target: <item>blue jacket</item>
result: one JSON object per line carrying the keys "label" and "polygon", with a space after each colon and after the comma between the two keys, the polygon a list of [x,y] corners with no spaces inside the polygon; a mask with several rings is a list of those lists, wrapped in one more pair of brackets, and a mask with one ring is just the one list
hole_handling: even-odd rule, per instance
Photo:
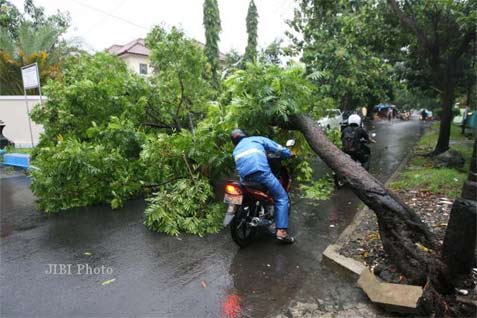
{"label": "blue jacket", "polygon": [[265,137],[251,136],[253,137],[247,137],[242,139],[235,148],[233,152],[233,156],[235,161],[237,171],[242,179],[251,174],[259,171],[266,172],[270,172],[271,170],[267,160],[267,155],[282,158],[289,158],[291,154],[290,150]]}

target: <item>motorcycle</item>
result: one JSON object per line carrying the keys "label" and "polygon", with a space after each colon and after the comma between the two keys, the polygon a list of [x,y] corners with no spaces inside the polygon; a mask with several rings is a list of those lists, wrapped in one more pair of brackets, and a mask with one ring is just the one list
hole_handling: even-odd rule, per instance
{"label": "motorcycle", "polygon": [[[264,186],[258,183],[241,181],[228,181],[225,186],[224,203],[227,204],[227,211],[224,218],[224,227],[230,225],[230,229],[232,238],[236,244],[243,248],[251,244],[255,238],[259,228],[266,228],[274,233],[274,202],[272,197]],[[281,164],[281,158],[274,158],[268,157],[270,167],[273,173],[278,179],[288,194],[290,192],[292,179],[287,168]],[[287,140],[286,147],[291,149],[295,144],[295,139]]]}
{"label": "motorcycle", "polygon": [[[367,141],[361,138],[360,142],[362,143],[361,146],[361,152],[358,156],[358,154],[354,155],[350,155],[353,160],[361,164],[366,170],[367,171],[369,171],[370,163],[371,150],[370,149],[367,145]],[[344,179],[339,176],[333,171],[332,174],[336,188],[342,188],[346,183]],[[375,143],[375,139],[371,139],[368,143]],[[376,133],[372,133],[372,138],[376,137]]]}

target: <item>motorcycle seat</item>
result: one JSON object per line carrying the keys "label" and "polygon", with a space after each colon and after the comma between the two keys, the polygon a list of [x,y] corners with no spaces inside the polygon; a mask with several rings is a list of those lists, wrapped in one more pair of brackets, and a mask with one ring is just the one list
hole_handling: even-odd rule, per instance
{"label": "motorcycle seat", "polygon": [[265,192],[267,191],[267,188],[261,184],[259,183],[247,181],[244,181],[240,183],[245,187],[247,187],[259,190]]}

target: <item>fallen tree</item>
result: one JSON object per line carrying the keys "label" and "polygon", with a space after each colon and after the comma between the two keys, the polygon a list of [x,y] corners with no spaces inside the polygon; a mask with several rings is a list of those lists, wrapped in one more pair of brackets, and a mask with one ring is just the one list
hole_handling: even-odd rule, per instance
{"label": "fallen tree", "polygon": [[447,307],[443,295],[449,295],[453,290],[448,275],[447,265],[441,260],[437,242],[427,226],[422,222],[417,214],[410,208],[393,192],[385,188],[383,184],[371,175],[360,165],[347,156],[328,139],[317,122],[304,115],[291,115],[287,123],[282,124],[283,128],[301,131],[311,147],[329,167],[346,180],[353,192],[369,207],[375,212],[378,222],[380,236],[386,253],[411,284],[424,286],[424,292],[420,302],[420,307],[423,313],[435,313],[439,315],[445,314]]}
{"label": "fallen tree", "polygon": [[407,280],[411,284],[423,286],[424,292],[418,304],[422,314],[448,315],[459,316],[453,305],[456,298],[454,284],[447,264],[441,254],[441,246],[427,225],[423,223],[418,215],[396,195],[339,149],[328,137],[332,138],[333,134],[327,136],[313,118],[320,118],[319,110],[326,109],[326,99],[321,99],[307,80],[302,69],[295,64],[281,70],[278,66],[262,65],[248,65],[246,70],[235,72],[226,82],[227,93],[232,97],[231,103],[227,108],[235,122],[236,127],[248,129],[255,134],[269,136],[280,142],[293,137],[307,141],[297,143],[302,157],[306,160],[314,152],[336,173],[349,184],[350,189],[369,207],[374,211],[377,217],[380,236],[386,254]]}

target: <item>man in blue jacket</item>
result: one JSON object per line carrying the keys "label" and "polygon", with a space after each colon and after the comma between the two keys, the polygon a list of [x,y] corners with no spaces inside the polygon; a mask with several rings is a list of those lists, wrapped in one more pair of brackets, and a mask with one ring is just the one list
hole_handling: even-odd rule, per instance
{"label": "man in blue jacket", "polygon": [[278,156],[282,158],[288,158],[292,156],[290,150],[265,137],[252,136],[248,137],[246,133],[240,129],[234,129],[231,134],[232,141],[235,147],[233,155],[238,173],[242,180],[259,183],[267,187],[274,200],[275,207],[276,237],[280,242],[289,244],[294,243],[295,239],[288,234],[288,205],[289,199],[287,193],[278,180],[273,174],[267,160],[267,154]]}

